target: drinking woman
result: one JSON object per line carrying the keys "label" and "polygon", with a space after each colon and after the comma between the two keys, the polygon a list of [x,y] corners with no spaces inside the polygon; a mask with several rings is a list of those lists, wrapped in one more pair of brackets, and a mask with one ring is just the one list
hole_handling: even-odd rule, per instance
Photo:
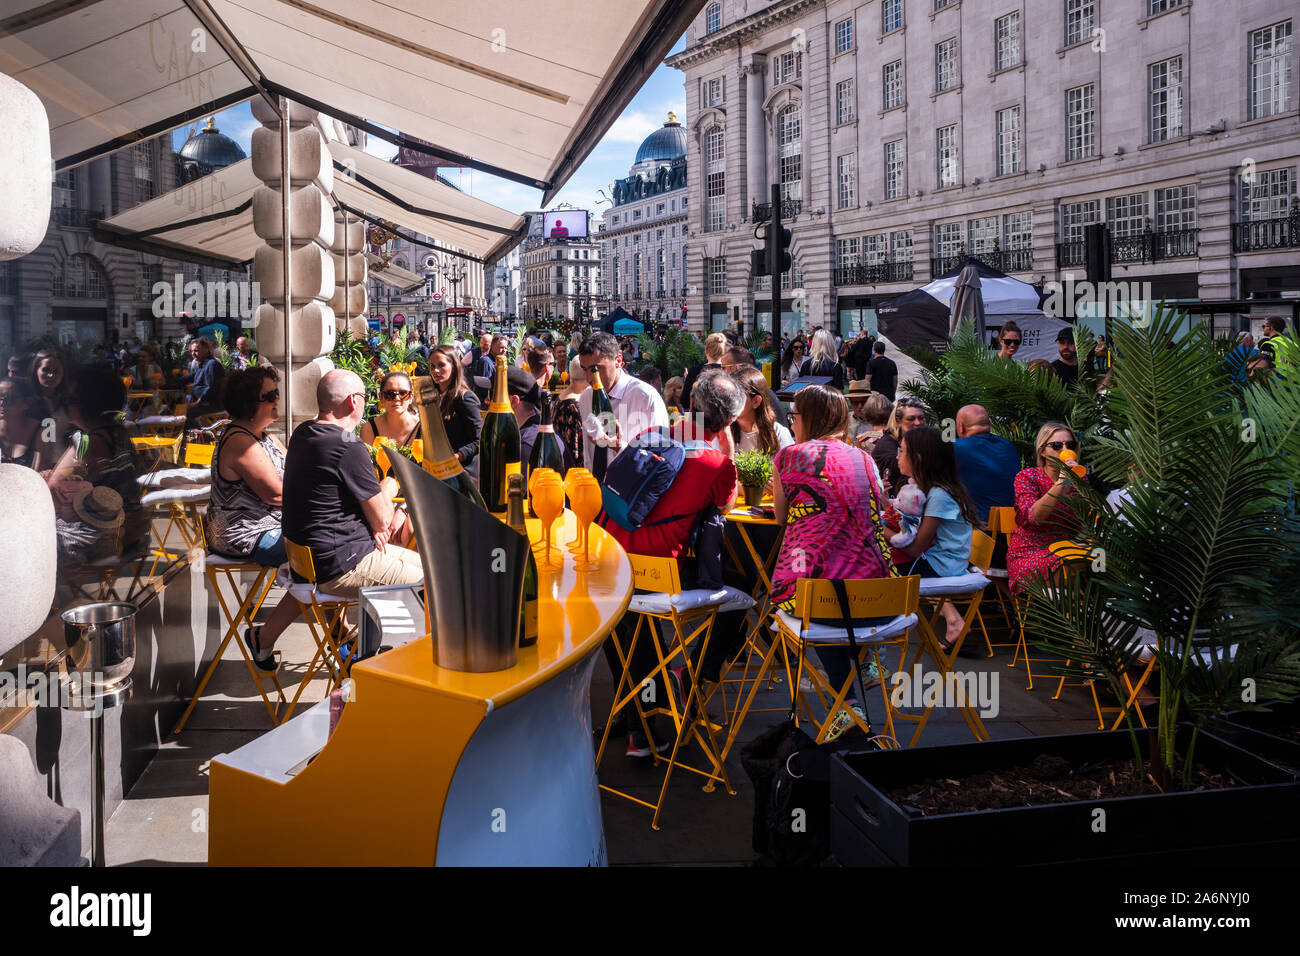
{"label": "drinking woman", "polygon": [[430,352],[429,367],[430,376],[439,393],[439,404],[450,446],[469,475],[477,480],[478,468],[479,439],[482,428],[481,407],[477,396],[467,385],[463,368],[452,346],[439,346]]}

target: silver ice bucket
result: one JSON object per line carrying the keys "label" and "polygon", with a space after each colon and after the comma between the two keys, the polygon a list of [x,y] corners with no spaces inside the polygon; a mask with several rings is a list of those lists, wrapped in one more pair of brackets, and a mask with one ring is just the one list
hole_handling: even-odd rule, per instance
{"label": "silver ice bucket", "polygon": [[135,619],[138,609],[136,605],[125,603],[96,603],[73,608],[63,612],[64,634],[68,652],[67,660],[69,677],[94,692],[110,691],[131,675],[135,659]]}

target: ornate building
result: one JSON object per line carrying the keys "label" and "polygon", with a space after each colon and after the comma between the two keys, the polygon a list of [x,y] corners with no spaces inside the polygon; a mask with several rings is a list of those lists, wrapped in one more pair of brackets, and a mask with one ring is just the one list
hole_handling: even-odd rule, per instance
{"label": "ornate building", "polygon": [[681,316],[686,290],[683,250],[687,226],[687,137],[683,127],[671,112],[666,123],[642,142],[628,176],[613,183],[612,206],[598,235],[610,305],[621,306],[647,322],[677,321]]}
{"label": "ornate building", "polygon": [[546,319],[577,319],[581,321],[593,321],[602,312],[601,269],[601,247],[592,241],[590,234],[585,238],[553,238],[543,236],[543,213],[539,211],[525,213],[529,224],[528,235],[522,246],[521,257],[523,277],[520,293],[519,318],[528,323]]}
{"label": "ornate building", "polygon": [[767,280],[749,274],[755,227],[769,212],[770,184],[779,184],[795,262],[781,307],[783,329],[834,325],[846,332],[875,323],[875,305],[949,270],[967,253],[1028,281],[1083,277],[1083,229],[1092,222],[1110,226],[1114,279],[1150,283],[1154,297],[1217,299],[1275,296],[1300,291],[1300,218],[1295,199],[1300,148],[1294,4],[1279,0],[1028,0],[1021,4],[976,0],[714,0],[686,32],[685,49],[666,61],[685,74],[690,164],[704,172],[691,177],[687,257],[690,325],[698,329],[767,313]]}

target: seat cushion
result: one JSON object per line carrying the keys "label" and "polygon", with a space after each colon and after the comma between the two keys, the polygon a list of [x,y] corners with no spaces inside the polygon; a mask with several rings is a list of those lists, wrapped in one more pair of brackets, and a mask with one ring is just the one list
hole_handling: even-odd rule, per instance
{"label": "seat cushion", "polygon": [[720,612],[742,611],[751,609],[756,603],[751,595],[731,586],[727,586],[723,589],[728,592],[729,597],[719,608]]}
{"label": "seat cushion", "polygon": [[962,575],[946,577],[928,578],[924,577],[920,579],[919,592],[922,597],[948,595],[961,595],[979,592],[989,585],[990,581],[985,575],[976,571],[971,571]]}
{"label": "seat cushion", "polygon": [[991,579],[1000,579],[1005,580],[1009,578],[1009,574],[1006,568],[989,568],[985,573],[986,576]]}
{"label": "seat cushion", "polygon": [[236,557],[219,554],[215,552],[208,551],[204,560],[206,566],[218,568],[244,565],[262,567],[252,560],[250,556],[240,557]]}
{"label": "seat cushion", "polygon": [[629,612],[669,615],[671,609],[680,612],[715,605],[720,605],[732,599],[735,589],[725,587],[717,590],[703,589],[695,589],[683,591],[676,594],[654,593],[634,594],[629,605]]}
{"label": "seat cushion", "polygon": [[[854,628],[854,636],[857,641],[864,643],[874,643],[887,641],[898,637],[916,624],[918,619],[915,614],[899,615],[888,623],[871,627],[866,626]],[[801,638],[808,643],[831,643],[848,644],[848,635],[842,626],[813,624],[806,631],[801,632]],[[778,609],[776,616],[782,626],[793,633],[800,633],[801,622],[787,612]]]}
{"label": "seat cushion", "polygon": [[294,583],[289,589],[290,595],[301,604],[310,604],[314,593],[315,598],[318,603],[354,603],[355,599],[331,594],[318,590],[311,583]]}
{"label": "seat cushion", "polygon": [[138,426],[171,426],[182,425],[186,423],[186,416],[162,415],[152,415],[135,419],[133,423]]}
{"label": "seat cushion", "polygon": [[210,500],[211,488],[209,484],[200,486],[164,488],[146,493],[142,496],[141,503],[146,507],[163,507],[175,503],[183,503],[206,502]]}
{"label": "seat cushion", "polygon": [[139,476],[136,481],[143,489],[150,489],[180,487],[200,485],[209,485],[211,480],[211,468],[192,468],[178,467],[158,470],[149,474]]}

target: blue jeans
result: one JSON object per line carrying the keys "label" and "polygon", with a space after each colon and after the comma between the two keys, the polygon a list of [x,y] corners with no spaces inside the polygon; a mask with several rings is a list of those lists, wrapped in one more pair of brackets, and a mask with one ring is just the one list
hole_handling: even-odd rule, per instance
{"label": "blue jeans", "polygon": [[287,554],[283,539],[282,531],[278,529],[273,529],[265,532],[259,537],[250,556],[250,560],[265,567],[279,567],[287,561]]}

